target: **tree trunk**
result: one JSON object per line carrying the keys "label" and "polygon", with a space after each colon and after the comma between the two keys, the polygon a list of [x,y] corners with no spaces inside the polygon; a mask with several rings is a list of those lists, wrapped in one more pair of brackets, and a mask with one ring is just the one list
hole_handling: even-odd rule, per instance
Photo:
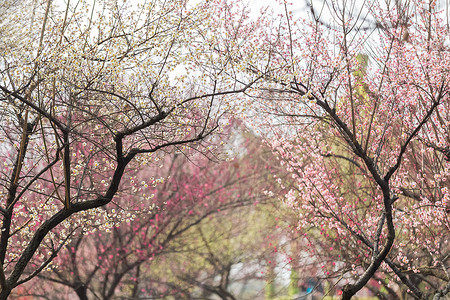
{"label": "tree trunk", "polygon": [[75,291],[80,300],[88,300],[87,292],[87,288],[83,283],[79,283],[81,284],[74,288]]}
{"label": "tree trunk", "polygon": [[10,296],[11,290],[12,289],[5,289],[1,291],[0,294],[0,300],[4,300],[8,299],[9,294]]}

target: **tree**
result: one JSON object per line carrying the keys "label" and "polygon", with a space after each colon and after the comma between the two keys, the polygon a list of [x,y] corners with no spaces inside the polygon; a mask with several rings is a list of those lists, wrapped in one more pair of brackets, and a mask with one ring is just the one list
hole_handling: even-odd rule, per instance
{"label": "tree", "polygon": [[222,116],[231,109],[231,97],[248,89],[259,77],[242,74],[242,63],[237,56],[252,57],[254,39],[252,34],[260,23],[247,21],[247,9],[238,3],[232,5],[219,1],[204,1],[194,5],[184,1],[153,1],[144,5],[121,1],[78,1],[61,7],[49,0],[44,3],[31,1],[9,1],[1,6],[0,74],[1,124],[2,135],[0,155],[3,164],[0,190],[3,200],[0,209],[2,220],[0,242],[0,299],[6,299],[13,288],[29,280],[46,268],[64,246],[73,242],[70,238],[75,231],[88,232],[93,224],[103,230],[110,226],[105,219],[124,220],[129,219],[124,210],[113,212],[102,208],[118,196],[129,199],[128,210],[133,208],[133,199],[121,183],[124,177],[146,165],[162,159],[165,152],[186,151],[186,147],[192,147],[198,151],[212,151],[212,133],[220,129]]}
{"label": "tree", "polygon": [[[450,89],[448,27],[445,21],[448,17],[445,7],[434,1],[401,1],[387,2],[366,1],[359,7],[357,1],[344,2],[324,1],[320,7],[314,2],[309,3],[310,19],[295,20],[287,5],[281,32],[267,37],[266,50],[272,53],[269,73],[257,67],[250,68],[253,73],[263,73],[269,84],[259,95],[261,102],[259,110],[269,117],[263,120],[254,118],[260,127],[266,124],[270,129],[263,131],[280,159],[292,176],[294,187],[287,189],[286,201],[298,215],[297,222],[302,232],[321,254],[317,262],[322,261],[323,276],[336,285],[342,280],[347,282],[341,291],[343,299],[349,299],[369,283],[371,279],[394,281],[405,291],[416,299],[441,298],[450,291],[449,261],[450,247],[448,239],[449,225],[448,166]],[[362,68],[361,53],[367,54],[367,67]]]}
{"label": "tree", "polygon": [[[246,259],[257,259],[263,249],[260,239],[265,235],[270,224],[256,220],[263,215],[255,209],[271,199],[261,191],[268,186],[266,178],[273,172],[263,160],[262,149],[253,137],[238,131],[235,135],[241,154],[231,161],[213,161],[203,155],[190,155],[189,160],[179,154],[168,156],[162,169],[157,166],[146,168],[125,183],[137,194],[132,201],[142,203],[139,211],[128,211],[130,218],[127,222],[107,221],[116,225],[110,229],[92,232],[72,239],[53,261],[54,267],[48,272],[41,272],[29,287],[29,295],[62,300],[61,290],[63,286],[67,287],[64,295],[69,299],[74,293],[81,299],[110,299],[114,297],[160,297],[164,296],[189,297],[193,285],[222,297],[233,297],[229,290],[229,283],[237,280],[230,277],[230,269]],[[127,205],[127,199],[124,204],[117,198],[115,206],[105,207],[112,216],[111,210],[116,211]],[[155,185],[144,181],[136,182],[135,177],[148,178],[161,182]],[[224,271],[224,278],[216,288],[214,279]],[[255,277],[251,273],[241,280]],[[227,148],[232,141],[221,147]]]}
{"label": "tree", "polygon": [[148,296],[172,296],[178,299],[222,299],[226,300],[239,299],[254,299],[264,287],[264,279],[261,273],[266,263],[267,252],[271,250],[264,242],[264,238],[268,231],[272,229],[269,222],[265,222],[261,209],[266,204],[259,204],[255,206],[247,206],[221,212],[205,220],[197,226],[193,227],[174,244],[168,252],[156,258],[154,267],[157,271],[149,272],[143,276],[142,281]]}

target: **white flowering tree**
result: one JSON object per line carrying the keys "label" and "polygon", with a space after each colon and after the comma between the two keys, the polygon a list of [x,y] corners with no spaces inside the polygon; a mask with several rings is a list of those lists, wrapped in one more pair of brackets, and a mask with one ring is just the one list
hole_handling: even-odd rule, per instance
{"label": "white flowering tree", "polygon": [[[210,134],[221,128],[220,117],[229,111],[232,96],[249,88],[259,77],[240,74],[248,62],[255,58],[254,33],[260,24],[247,21],[247,9],[238,3],[231,5],[225,1],[204,1],[194,4],[183,1],[155,1],[137,3],[115,0],[60,2],[4,1],[0,6],[0,116],[1,121],[0,159],[3,167],[0,175],[1,215],[0,250],[0,299],[6,299],[13,288],[29,280],[49,266],[64,244],[68,243],[73,233],[87,233],[93,225],[101,229],[111,228],[118,222],[134,218],[124,209],[109,213],[101,209],[119,195],[123,204],[128,194],[120,187],[124,174],[138,170],[147,164],[158,163],[164,152],[176,149],[182,152],[188,145],[199,151],[214,151]],[[130,196],[128,208],[135,204]],[[238,57],[248,57],[246,62]]]}

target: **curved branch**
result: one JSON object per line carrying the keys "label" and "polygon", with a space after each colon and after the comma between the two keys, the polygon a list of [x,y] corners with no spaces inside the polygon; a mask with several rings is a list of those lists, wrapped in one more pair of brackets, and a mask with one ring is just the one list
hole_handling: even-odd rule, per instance
{"label": "curved branch", "polygon": [[57,119],[47,112],[30,101],[20,95],[16,92],[9,91],[8,89],[3,86],[0,85],[0,89],[7,94],[12,96],[18,100],[32,108],[40,114],[44,116],[48,119],[54,124],[64,133],[70,132],[69,131],[69,129],[62,123]]}

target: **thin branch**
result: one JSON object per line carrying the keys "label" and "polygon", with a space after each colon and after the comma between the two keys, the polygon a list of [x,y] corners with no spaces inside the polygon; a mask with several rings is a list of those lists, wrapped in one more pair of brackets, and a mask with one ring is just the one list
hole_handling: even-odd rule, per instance
{"label": "thin branch", "polygon": [[18,100],[32,108],[36,111],[44,116],[48,119],[54,124],[63,132],[68,132],[69,130],[66,126],[57,119],[47,112],[24,97],[20,95],[16,92],[9,91],[6,87],[0,85],[0,89],[8,95],[12,96]]}
{"label": "thin branch", "polygon": [[413,131],[409,136],[402,146],[401,147],[399,155],[398,153],[396,164],[390,168],[386,175],[385,174],[384,180],[389,181],[390,178],[399,167],[403,156],[406,151],[407,147],[411,141],[416,135],[428,120],[429,119],[436,108],[440,103],[439,99],[438,101],[434,101],[433,104],[425,116],[419,124]]}
{"label": "thin branch", "polygon": [[30,280],[40,273],[43,269],[47,267],[50,262],[56,257],[61,249],[72,234],[76,229],[73,229],[67,236],[60,244],[57,249],[53,249],[51,254],[43,264],[27,277],[19,281],[12,286],[15,287],[24,283]]}

